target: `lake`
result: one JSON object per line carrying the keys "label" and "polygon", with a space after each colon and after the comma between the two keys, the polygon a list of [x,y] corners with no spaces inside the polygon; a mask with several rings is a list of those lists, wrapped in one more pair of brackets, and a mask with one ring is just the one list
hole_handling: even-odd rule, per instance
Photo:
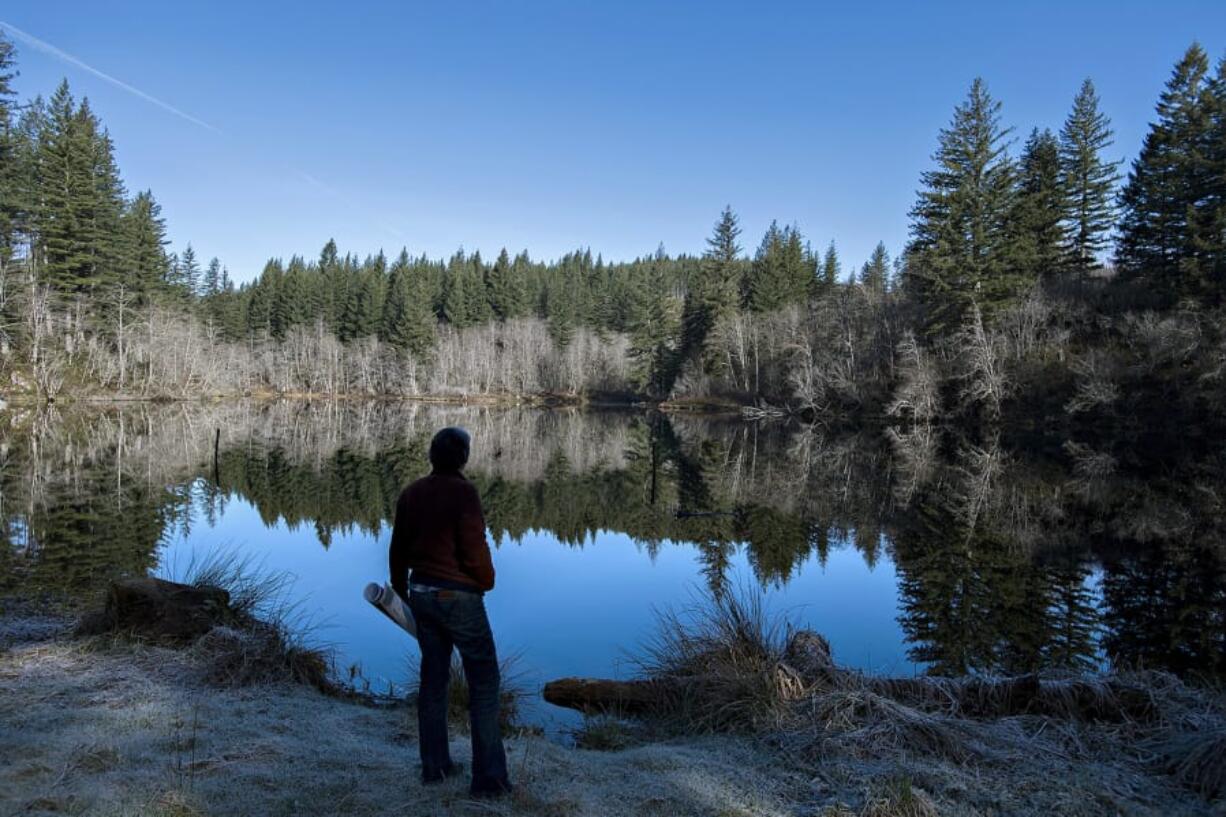
{"label": "lake", "polygon": [[[355,665],[377,691],[409,685],[416,645],[362,600],[365,583],[385,580],[392,511],[402,486],[425,473],[428,439],[440,426],[461,425],[473,434],[473,454],[467,472],[483,498],[498,580],[486,601],[501,653],[516,655],[520,679],[532,688],[562,675],[629,677],[636,647],[652,634],[657,611],[700,604],[717,593],[761,593],[769,611],[826,634],[840,663],[878,674],[1017,672],[1141,665],[1186,673],[1223,674],[1226,571],[1213,525],[1180,527],[1167,520],[1174,502],[1199,515],[1194,487],[1177,481],[1086,477],[1045,458],[1026,459],[993,440],[949,446],[873,431],[838,435],[782,421],[749,422],[738,417],[614,410],[497,408],[390,402],[239,401],[213,404],[136,404],[6,411],[0,443],[0,484],[6,546],[0,549],[0,590],[80,607],[94,602],[111,577],[147,573],[180,578],[191,563],[221,552],[251,557],[265,571],[291,574],[290,597],[315,639],[333,645],[342,674]],[[566,728],[575,716],[536,701],[527,718],[548,728]]]}

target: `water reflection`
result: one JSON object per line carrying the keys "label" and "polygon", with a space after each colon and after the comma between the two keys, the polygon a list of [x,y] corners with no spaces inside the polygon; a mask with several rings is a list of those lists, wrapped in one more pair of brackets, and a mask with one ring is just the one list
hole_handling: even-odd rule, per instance
{"label": "water reflection", "polygon": [[[427,438],[439,426],[458,423],[471,429],[476,443],[469,473],[482,494],[493,538],[523,555],[495,559],[529,588],[555,576],[597,576],[624,583],[631,604],[647,573],[625,573],[625,560],[660,564],[665,555],[693,551],[706,593],[728,592],[742,566],[755,582],[822,611],[817,626],[844,632],[843,643],[856,644],[858,622],[838,616],[862,603],[897,621],[895,653],[933,673],[1093,668],[1105,661],[1220,675],[1226,670],[1226,591],[1222,539],[1222,480],[1211,469],[1214,452],[1159,480],[1134,476],[1088,477],[1062,465],[1061,457],[1024,456],[994,440],[943,445],[944,455],[875,433],[826,437],[806,428],[686,415],[472,408],[389,403],[243,403],[208,405],[134,405],[93,410],[8,412],[0,437],[0,505],[5,543],[0,549],[0,590],[89,600],[114,576],[147,573],[176,543],[205,541],[236,529],[250,548],[284,535],[305,561],[303,535],[318,541],[320,554],[344,540],[362,540],[362,571],[380,571],[382,545],[398,491],[424,471]],[[835,554],[854,555],[860,567],[847,588],[819,582],[796,588],[798,573],[825,570]],[[888,587],[864,578],[890,576]],[[625,628],[646,626],[638,615]]]}

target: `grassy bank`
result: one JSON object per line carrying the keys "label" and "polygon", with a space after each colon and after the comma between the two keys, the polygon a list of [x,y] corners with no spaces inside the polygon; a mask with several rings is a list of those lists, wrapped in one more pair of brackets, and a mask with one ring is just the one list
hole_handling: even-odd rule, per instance
{"label": "grassy bank", "polygon": [[[1173,679],[1152,689],[1160,714],[1148,723],[1093,723],[1028,716],[987,719],[900,704],[849,679],[805,694],[777,681],[783,646],[776,634],[749,615],[666,629],[650,664],[657,677],[693,673],[699,662],[707,694],[684,703],[684,717],[633,727],[609,717],[591,719],[576,749],[525,732],[508,739],[510,765],[519,789],[503,801],[471,801],[463,779],[424,789],[417,783],[415,726],[411,707],[373,707],[273,675],[241,680],[216,673],[216,653],[204,648],[172,649],[115,637],[75,637],[66,621],[10,609],[0,627],[0,814],[199,815],[391,814],[616,815],[887,815],[1086,814],[1183,815],[1220,814],[1222,702]],[[468,757],[467,737],[457,728],[451,749],[457,758]]]}
{"label": "grassy bank", "polygon": [[[72,639],[60,621],[8,616],[0,632],[0,814],[197,815],[424,815],[457,814],[556,815],[789,814],[788,776],[766,767],[752,747],[734,739],[716,738],[641,746],[617,753],[573,750],[529,734],[508,741],[509,764],[519,788],[512,798],[501,801],[472,801],[464,779],[424,788],[417,782],[416,732],[411,707],[377,708],[323,694],[311,687],[285,682],[223,687],[209,680],[211,668],[199,653],[102,638]],[[456,730],[451,752],[467,760],[468,740]]]}

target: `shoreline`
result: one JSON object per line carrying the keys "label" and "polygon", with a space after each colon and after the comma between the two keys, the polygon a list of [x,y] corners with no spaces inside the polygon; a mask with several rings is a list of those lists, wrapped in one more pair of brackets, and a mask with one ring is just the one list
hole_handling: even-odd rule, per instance
{"label": "shoreline", "polygon": [[[966,719],[921,723],[904,707],[871,713],[881,703],[848,694],[824,718],[823,732],[805,749],[784,733],[688,736],[631,732],[604,743],[614,752],[564,746],[525,731],[507,739],[508,761],[518,790],[510,799],[470,801],[466,779],[426,788],[416,782],[416,729],[411,706],[374,707],[287,682],[225,687],[207,683],[201,653],[106,637],[73,638],[69,620],[26,611],[0,613],[0,755],[16,760],[0,768],[0,802],[5,812],[188,815],[345,814],[662,815],[865,815],[1083,814],[1220,815],[1223,808],[1141,758],[1140,744],[1125,752],[1142,734],[1127,723],[1105,726],[1019,717],[989,722]],[[466,763],[470,747],[461,729],[452,727],[452,753]],[[596,720],[587,745],[599,745],[600,730],[610,727]],[[935,737],[938,729],[948,729],[953,737]],[[1177,695],[1194,695],[1176,682]]]}
{"label": "shoreline", "polygon": [[[307,392],[265,392],[198,394],[189,396],[112,394],[90,394],[45,401],[28,392],[0,391],[0,410],[6,406],[28,408],[47,406],[105,406],[119,404],[170,404],[215,403],[234,401],[270,402],[285,401],[320,402],[367,402],[408,403],[499,408],[523,407],[549,409],[581,409],[643,411],[658,411],[666,413],[693,413],[740,416],[746,412],[761,409],[752,403],[726,399],[692,400],[659,400],[635,396],[586,395],[544,393],[527,395],[507,394],[424,394],[414,395]],[[771,405],[771,411],[760,415],[784,418],[794,416],[784,407]]]}

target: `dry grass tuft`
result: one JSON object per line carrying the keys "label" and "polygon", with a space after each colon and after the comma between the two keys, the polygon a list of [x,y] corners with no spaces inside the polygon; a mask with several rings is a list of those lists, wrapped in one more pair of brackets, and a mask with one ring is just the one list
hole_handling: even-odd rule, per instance
{"label": "dry grass tuft", "polygon": [[634,725],[629,723],[625,719],[612,714],[586,715],[582,726],[573,733],[575,745],[579,748],[597,751],[618,751],[628,748],[638,742]]}
{"label": "dry grass tuft", "polygon": [[1226,727],[1219,726],[1215,729],[1175,735],[1158,743],[1157,748],[1163,760],[1162,767],[1183,783],[1210,800],[1226,796]]}
{"label": "dry grass tuft", "polygon": [[646,677],[668,681],[674,691],[657,714],[665,720],[689,732],[756,731],[779,726],[787,717],[791,702],[803,696],[806,683],[785,663],[786,633],[781,622],[765,613],[760,593],[725,593],[713,600],[700,602],[679,613],[673,611],[657,612],[658,629],[635,662]]}
{"label": "dry grass tuft", "polygon": [[289,573],[269,571],[254,556],[223,548],[201,558],[194,557],[171,580],[203,587],[219,587],[228,591],[235,627],[217,627],[196,641],[190,649],[204,663],[206,681],[223,686],[241,686],[289,681],[309,685],[332,695],[342,691],[335,678],[332,648],[314,641],[315,627],[301,613],[298,604],[288,599],[293,577]]}
{"label": "dry grass tuft", "polygon": [[913,787],[907,778],[897,778],[887,782],[878,794],[869,798],[860,813],[860,817],[939,817],[940,812],[929,796],[920,789]]}
{"label": "dry grass tuft", "polygon": [[[519,720],[520,703],[530,694],[523,681],[518,666],[518,655],[509,655],[500,660],[500,698],[499,721],[504,735],[514,734],[522,730]],[[469,689],[459,653],[453,653],[450,670],[450,681],[448,685],[448,721],[466,731],[469,726]],[[414,661],[409,668],[409,685],[414,688],[418,687],[419,667]]]}

